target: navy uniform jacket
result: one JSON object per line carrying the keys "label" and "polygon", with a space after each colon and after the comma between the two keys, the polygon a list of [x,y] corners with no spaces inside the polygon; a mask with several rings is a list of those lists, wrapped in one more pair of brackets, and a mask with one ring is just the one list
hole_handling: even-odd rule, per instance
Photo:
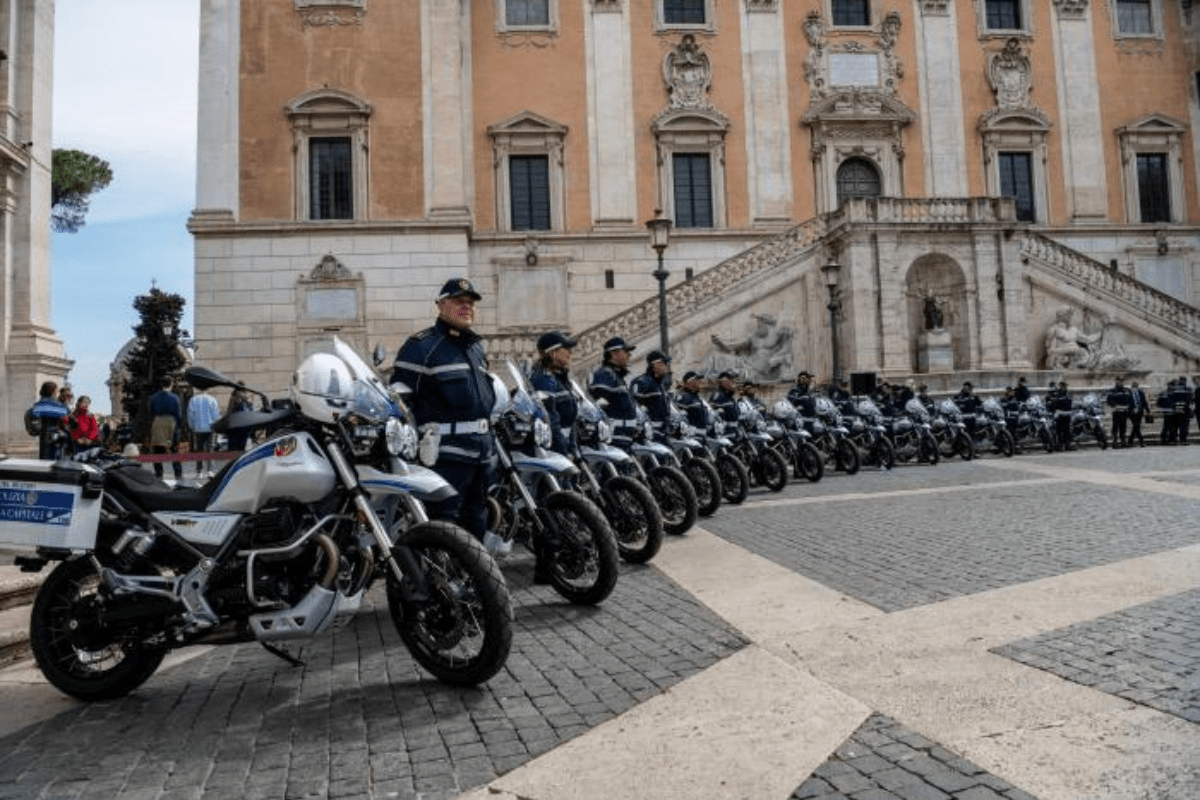
{"label": "navy uniform jacket", "polygon": [[488,371],[488,364],[481,336],[469,330],[461,331],[438,319],[434,325],[409,338],[398,352],[390,383],[404,383],[412,392],[411,407],[417,426],[439,422],[441,435],[439,458],[462,461],[474,461],[492,456],[493,442],[488,421],[495,403],[495,394]]}
{"label": "navy uniform jacket", "polygon": [[543,400],[548,414],[552,437],[552,450],[568,456],[575,440],[575,424],[578,413],[578,404],[570,388],[567,373],[559,373],[539,365],[533,371],[530,376],[530,383],[534,389],[543,392],[547,395]]}
{"label": "navy uniform jacket", "polygon": [[736,398],[732,393],[718,388],[711,396],[709,400],[710,404],[715,412],[719,414],[727,422],[732,422],[736,423],[740,418],[740,413]]}
{"label": "navy uniform jacket", "polygon": [[702,430],[707,430],[708,426],[707,411],[703,405],[701,399],[697,393],[684,390],[675,397],[676,403],[686,415],[689,424]]}
{"label": "navy uniform jacket", "polygon": [[646,372],[634,379],[631,385],[631,392],[635,400],[646,409],[650,419],[657,426],[667,421],[669,414],[669,404],[666,391],[661,382],[650,373]]}
{"label": "navy uniform jacket", "polygon": [[602,364],[592,375],[588,388],[595,401],[606,401],[604,412],[610,419],[617,420],[631,421],[637,418],[637,411],[630,391],[625,382],[625,377],[629,371],[625,369],[619,369],[609,364]]}
{"label": "navy uniform jacket", "polygon": [[788,391],[786,398],[791,405],[796,408],[799,413],[804,416],[809,417],[815,416],[815,401],[810,391],[809,387],[796,385]]}
{"label": "navy uniform jacket", "polygon": [[1132,396],[1130,390],[1126,387],[1114,387],[1107,393],[1106,400],[1107,405],[1113,408],[1114,412],[1128,412],[1132,401]]}

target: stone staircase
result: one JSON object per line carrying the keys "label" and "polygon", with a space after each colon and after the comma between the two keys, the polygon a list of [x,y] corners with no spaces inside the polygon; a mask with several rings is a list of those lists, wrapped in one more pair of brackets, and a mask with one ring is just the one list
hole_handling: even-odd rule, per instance
{"label": "stone staircase", "polygon": [[32,657],[29,647],[29,627],[31,606],[35,595],[49,569],[39,573],[24,573],[12,563],[12,555],[5,555],[0,558],[0,612],[0,669]]}

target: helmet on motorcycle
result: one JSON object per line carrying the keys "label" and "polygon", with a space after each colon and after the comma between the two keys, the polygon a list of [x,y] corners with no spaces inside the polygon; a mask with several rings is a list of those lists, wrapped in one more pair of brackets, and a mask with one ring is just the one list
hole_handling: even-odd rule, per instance
{"label": "helmet on motorcycle", "polygon": [[351,410],[354,399],[354,377],[343,360],[329,353],[316,353],[305,359],[295,371],[290,389],[291,399],[306,417],[323,422],[330,422]]}

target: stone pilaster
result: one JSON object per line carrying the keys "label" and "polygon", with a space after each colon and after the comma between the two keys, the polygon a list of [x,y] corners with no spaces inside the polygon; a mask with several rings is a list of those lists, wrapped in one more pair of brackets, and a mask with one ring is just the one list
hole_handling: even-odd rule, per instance
{"label": "stone pilaster", "polygon": [[198,123],[195,215],[236,219],[239,215],[238,191],[239,157],[240,16],[241,0],[202,0],[200,14],[200,35],[198,89]]}
{"label": "stone pilaster", "polygon": [[917,28],[917,51],[923,145],[925,154],[925,178],[929,196],[961,197],[968,195],[967,164],[967,134],[965,130],[956,15],[954,5],[926,3],[915,21]]}
{"label": "stone pilaster", "polygon": [[778,3],[747,1],[741,12],[744,89],[744,110],[746,121],[746,142],[750,197],[751,222],[755,225],[784,225],[794,216],[790,154],[791,129],[789,125],[786,65],[784,53],[784,32]]}
{"label": "stone pilaster", "polygon": [[1061,118],[1064,173],[1072,177],[1067,183],[1070,220],[1079,223],[1093,222],[1099,224],[1107,221],[1108,215],[1104,137],[1111,134],[1106,132],[1102,123],[1099,84],[1091,15],[1085,2],[1059,0],[1052,15],[1053,40],[1058,80],[1057,89]]}
{"label": "stone pilaster", "polygon": [[630,13],[628,6],[618,2],[596,2],[585,10],[584,23],[589,141],[588,145],[591,177],[591,200],[593,223],[597,228],[626,228],[637,225],[637,181],[631,52]]}
{"label": "stone pilaster", "polygon": [[470,0],[421,0],[423,108],[424,112],[425,188],[428,215],[435,218],[470,218],[471,176],[471,73]]}

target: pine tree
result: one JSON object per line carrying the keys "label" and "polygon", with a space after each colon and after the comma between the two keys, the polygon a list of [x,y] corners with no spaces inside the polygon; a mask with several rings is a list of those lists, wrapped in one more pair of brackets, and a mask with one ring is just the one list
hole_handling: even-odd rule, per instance
{"label": "pine tree", "polygon": [[165,376],[175,376],[187,362],[179,340],[188,337],[188,332],[179,328],[186,301],[182,296],[165,292],[153,286],[149,293],[136,297],[132,304],[140,317],[140,323],[132,328],[138,339],[124,362],[128,375],[123,387],[121,404],[126,417],[133,423],[135,442],[148,440],[151,420],[148,409],[149,397],[161,388],[161,379]]}

